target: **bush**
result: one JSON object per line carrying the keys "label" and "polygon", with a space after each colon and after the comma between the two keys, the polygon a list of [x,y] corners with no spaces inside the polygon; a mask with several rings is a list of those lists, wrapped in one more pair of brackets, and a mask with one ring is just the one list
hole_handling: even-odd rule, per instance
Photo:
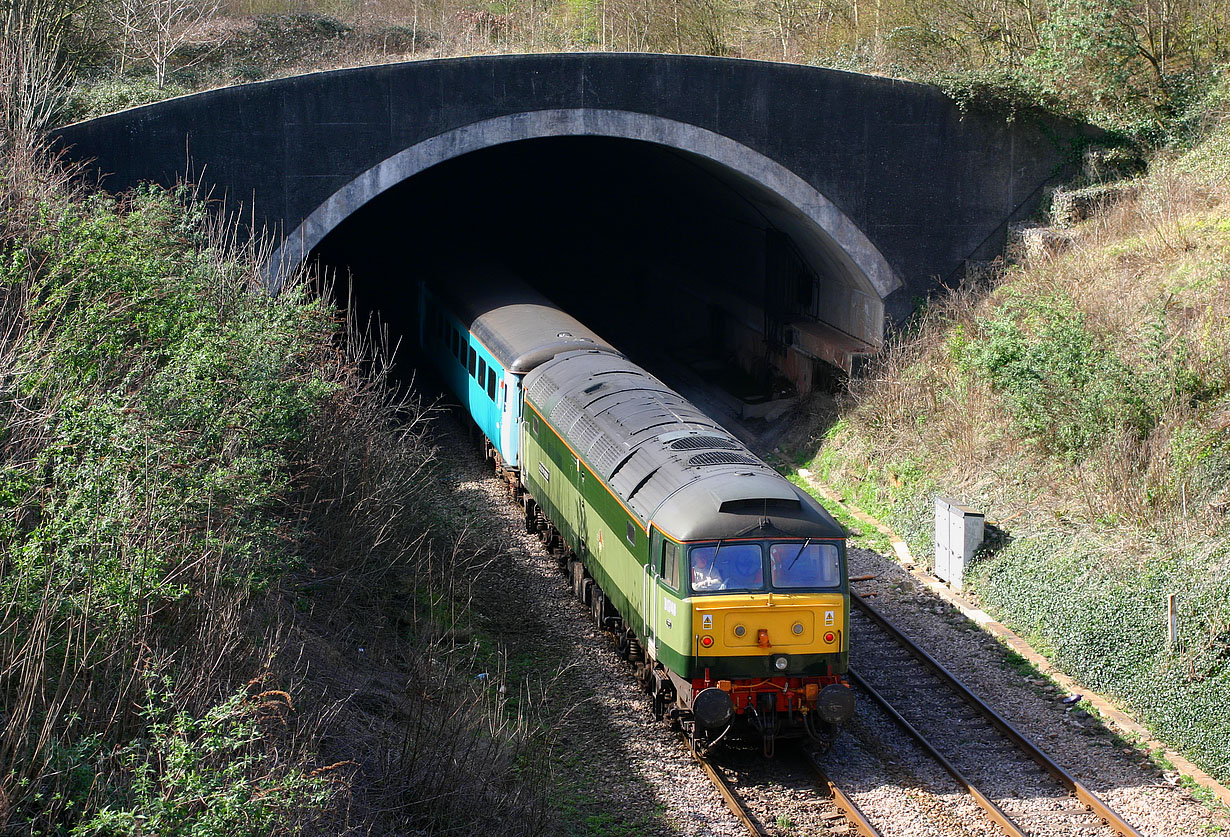
{"label": "bush", "polygon": [[170,78],[161,89],[152,74],[115,76],[92,80],[83,80],[74,85],[69,94],[64,113],[64,121],[79,121],[191,93],[193,89]]}
{"label": "bush", "polygon": [[978,340],[959,356],[957,364],[981,375],[1008,403],[1018,432],[1052,451],[1076,461],[1122,428],[1143,438],[1157,421],[1146,403],[1144,382],[1088,327],[1085,316],[1066,297],[1029,296],[1008,291],[993,315],[984,322]]}
{"label": "bush", "polygon": [[109,755],[131,779],[123,793],[104,802],[94,815],[71,830],[74,837],[101,835],[187,834],[244,837],[298,831],[305,812],[326,806],[335,789],[328,777],[331,770],[306,771],[285,765],[278,758],[265,728],[278,729],[292,710],[289,696],[282,692],[268,692],[253,696],[241,691],[197,717],[173,709],[174,697],[170,679],[148,684],[143,711],[145,733]]}
{"label": "bush", "polygon": [[[450,510],[440,508],[425,409],[387,386],[387,360],[356,335],[338,330],[346,319],[300,282],[273,298],[262,292],[262,271],[253,256],[220,243],[205,207],[180,194],[147,187],[122,199],[70,196],[52,189],[32,196],[7,195],[10,224],[0,245],[0,832],[102,834],[294,834],[310,823],[324,831],[536,833],[550,821],[539,787],[548,765],[550,726],[526,697],[532,685],[473,679],[475,649],[464,603],[486,557],[459,537]],[[294,713],[290,695],[263,683],[297,683]]]}

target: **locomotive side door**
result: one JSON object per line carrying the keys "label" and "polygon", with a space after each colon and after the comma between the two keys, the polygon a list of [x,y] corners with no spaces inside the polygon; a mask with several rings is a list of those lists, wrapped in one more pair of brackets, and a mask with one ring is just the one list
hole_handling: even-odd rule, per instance
{"label": "locomotive side door", "polygon": [[660,611],[662,607],[662,596],[658,582],[658,556],[662,548],[662,536],[657,530],[650,527],[650,545],[647,562],[644,567],[644,580],[643,601],[645,621],[645,645],[650,655],[656,659],[656,641],[659,628]]}

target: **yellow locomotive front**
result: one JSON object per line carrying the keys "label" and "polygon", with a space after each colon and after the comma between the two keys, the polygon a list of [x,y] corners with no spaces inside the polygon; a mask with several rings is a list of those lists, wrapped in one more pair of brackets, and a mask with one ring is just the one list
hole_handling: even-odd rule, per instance
{"label": "yellow locomotive front", "polygon": [[687,672],[680,672],[691,695],[691,719],[698,735],[719,734],[731,727],[763,736],[768,751],[779,735],[808,735],[821,742],[829,742],[836,727],[853,714],[853,697],[844,679],[848,664],[848,629],[849,595],[844,562],[844,538],[823,539],[761,538],[687,544],[692,637]]}

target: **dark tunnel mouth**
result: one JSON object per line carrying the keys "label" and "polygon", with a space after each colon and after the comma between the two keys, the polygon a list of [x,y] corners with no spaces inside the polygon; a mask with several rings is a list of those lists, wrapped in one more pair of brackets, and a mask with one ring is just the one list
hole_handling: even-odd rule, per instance
{"label": "dark tunnel mouth", "polygon": [[[626,328],[649,308],[700,311],[701,318],[728,320],[716,331],[740,331],[727,346],[750,370],[765,365],[746,344],[762,342],[774,353],[808,353],[810,359],[842,368],[851,354],[875,350],[882,340],[883,300],[855,259],[793,201],[764,182],[774,173],[771,166],[757,178],[707,155],[659,142],[621,137],[564,134],[489,144],[439,160],[398,180],[383,171],[375,187],[363,188],[359,177],[314,213],[318,231],[308,260],[350,276],[360,311],[378,311],[391,330],[409,338],[414,334],[414,321],[397,313],[413,309],[413,289],[422,272],[456,252],[478,253],[505,262],[535,287],[617,344],[644,342]],[[673,331],[659,316],[640,324],[640,338]],[[810,371],[779,368],[802,389],[810,388]],[[296,233],[302,245],[312,237],[312,217]],[[870,245],[859,232],[855,238],[865,262]],[[802,344],[806,339],[828,343],[814,352]],[[293,252],[294,234],[281,251]],[[593,292],[618,287],[614,295]]]}

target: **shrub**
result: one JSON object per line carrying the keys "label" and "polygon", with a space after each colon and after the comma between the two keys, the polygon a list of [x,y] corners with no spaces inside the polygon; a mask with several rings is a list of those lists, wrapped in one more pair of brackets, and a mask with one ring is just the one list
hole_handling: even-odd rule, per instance
{"label": "shrub", "polygon": [[961,361],[967,368],[985,376],[993,389],[1004,396],[1019,432],[1054,452],[1076,460],[1121,428],[1143,437],[1157,420],[1146,404],[1142,381],[1106,344],[1106,340],[1088,329],[1086,318],[1063,294],[1052,298],[1006,292],[1002,303],[981,328],[980,340],[966,351]]}
{"label": "shrub", "polygon": [[243,691],[208,709],[201,718],[176,709],[171,680],[151,678],[142,712],[145,733],[108,756],[129,779],[124,788],[70,832],[76,837],[103,835],[184,834],[244,837],[298,832],[306,812],[325,808],[335,789],[326,771],[311,771],[286,765],[277,755],[266,729],[276,732],[293,710],[288,694],[271,691],[252,696]]}

